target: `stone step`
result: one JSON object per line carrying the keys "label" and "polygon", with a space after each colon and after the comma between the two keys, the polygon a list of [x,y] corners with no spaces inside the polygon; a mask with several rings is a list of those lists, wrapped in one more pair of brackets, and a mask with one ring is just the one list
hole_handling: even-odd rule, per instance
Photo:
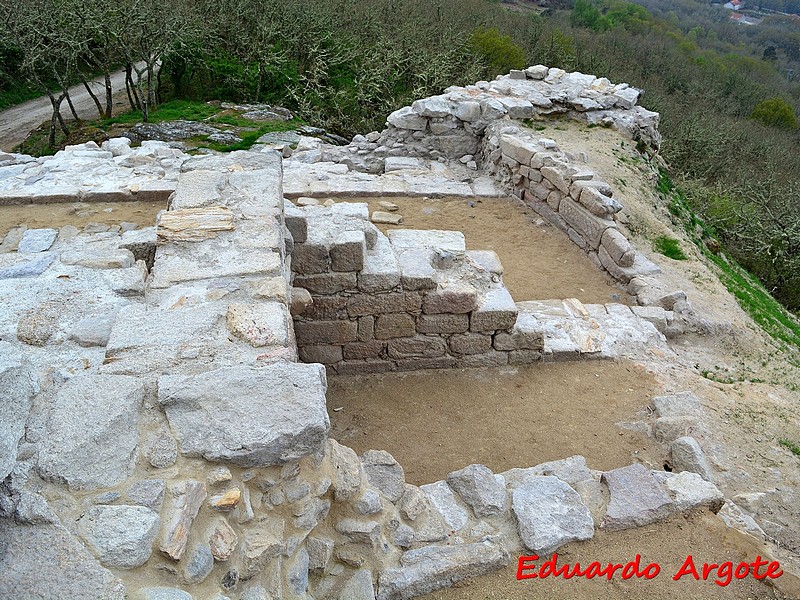
{"label": "stone step", "polygon": [[382,233],[378,232],[375,245],[366,251],[363,268],[358,275],[358,286],[360,291],[372,293],[391,290],[400,284],[401,278],[401,270],[396,256],[387,236]]}

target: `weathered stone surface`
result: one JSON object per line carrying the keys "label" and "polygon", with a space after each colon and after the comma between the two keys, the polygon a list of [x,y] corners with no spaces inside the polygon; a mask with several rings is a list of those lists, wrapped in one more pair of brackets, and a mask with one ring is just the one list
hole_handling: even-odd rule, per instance
{"label": "weathered stone surface", "polygon": [[326,568],[332,556],[334,545],[333,539],[309,536],[306,541],[306,545],[309,556],[309,570],[318,570]]}
{"label": "weathered stone surface", "polygon": [[129,569],[140,566],[148,560],[152,552],[152,546],[158,533],[160,520],[158,514],[143,506],[116,506],[101,505],[92,507],[78,521],[78,531],[93,553],[104,566]]}
{"label": "weathered stone surface", "polygon": [[365,235],[363,231],[344,231],[336,237],[330,250],[331,264],[331,269],[334,271],[346,272],[351,271],[361,271],[364,266],[365,255],[367,248]]}
{"label": "weathered stone surface", "polygon": [[589,243],[592,248],[596,249],[600,247],[602,236],[609,227],[616,227],[613,221],[599,218],[569,198],[563,198],[559,206],[559,215],[572,227]]}
{"label": "weathered stone surface", "polygon": [[270,518],[260,522],[257,526],[252,527],[247,530],[236,554],[240,566],[239,575],[240,579],[249,579],[261,571],[266,563],[284,552],[286,547],[285,536],[285,524],[283,519],[279,518]]}
{"label": "weathered stone surface", "polygon": [[609,488],[610,498],[606,514],[600,526],[612,531],[650,524],[667,518],[673,508],[672,502],[650,472],[640,464],[636,463],[626,467],[620,468],[604,473],[602,478]]}
{"label": "weathered stone surface", "polygon": [[470,506],[477,517],[484,517],[498,514],[505,510],[507,492],[505,486],[499,482],[489,468],[479,464],[473,464],[460,470],[449,473],[447,477],[447,484]]}
{"label": "weathered stone surface", "polygon": [[221,494],[212,495],[209,501],[209,506],[213,509],[223,511],[230,511],[236,508],[241,500],[242,496],[241,489],[238,487],[233,487]]}
{"label": "weathered stone surface", "polygon": [[161,213],[157,225],[157,234],[160,241],[169,242],[196,242],[216,237],[221,231],[231,231],[235,229],[233,212],[229,209],[221,206],[215,206],[204,208],[193,208],[173,210]]}
{"label": "weathered stone surface", "polygon": [[275,346],[286,346],[288,342],[288,314],[285,304],[278,302],[261,302],[254,304],[233,303],[228,306],[227,313],[227,325],[230,332],[237,337],[245,341],[254,347]]}
{"label": "weathered stone surface", "polygon": [[664,396],[656,397],[652,399],[652,404],[657,417],[699,416],[704,412],[699,398],[691,392],[687,391]]}
{"label": "weathered stone surface", "polygon": [[588,509],[583,503],[579,494],[564,482],[554,476],[532,476],[525,479],[524,483],[514,489],[512,496],[512,509],[517,520],[520,536],[525,546],[540,555],[547,555],[566,543],[574,541],[590,539],[594,533],[594,521]]}
{"label": "weathered stone surface", "polygon": [[381,211],[374,211],[371,216],[371,222],[377,224],[383,224],[398,225],[402,224],[404,220],[402,215],[396,213]]}
{"label": "weathered stone surface", "polygon": [[189,555],[183,569],[183,576],[185,581],[190,584],[194,584],[202,582],[212,571],[214,564],[214,559],[210,547],[205,542],[197,545]]}
{"label": "weathered stone surface", "polygon": [[405,479],[403,467],[388,452],[380,450],[369,450],[360,456],[364,471],[370,484],[382,492],[385,497],[393,503],[399,501],[405,490]]}
{"label": "weathered stone surface", "polygon": [[132,472],[138,440],[139,411],[144,397],[144,389],[141,383],[133,377],[109,375],[80,375],[69,380],[58,390],[48,422],[48,435],[44,446],[40,452],[39,469],[43,476],[49,479],[66,483],[72,489],[89,489],[112,486],[124,480]]}
{"label": "weathered stone surface", "polygon": [[442,334],[451,333],[463,333],[467,331],[469,327],[469,316],[465,314],[421,314],[417,320],[417,328],[420,333]]}
{"label": "weathered stone surface", "polygon": [[472,312],[477,306],[477,290],[471,285],[464,283],[456,283],[430,292],[426,295],[422,306],[423,312],[430,314],[433,313],[441,313],[462,314]]}
{"label": "weathered stone surface", "polygon": [[503,135],[500,139],[500,147],[504,155],[511,158],[522,165],[529,165],[532,157],[538,149],[533,143],[522,139],[516,136],[508,135]]}
{"label": "weathered stone surface", "polygon": [[713,477],[712,473],[703,451],[696,439],[690,436],[685,436],[675,439],[670,447],[671,455],[671,465],[674,472],[686,471],[696,473],[707,481],[712,481]]}
{"label": "weathered stone surface", "polygon": [[290,312],[292,316],[302,315],[305,312],[313,305],[313,300],[309,291],[303,288],[293,287],[291,290],[291,301]]}
{"label": "weathered stone surface", "polygon": [[25,361],[23,354],[10,343],[0,341],[0,424],[0,480],[4,479],[12,470],[16,461],[18,444],[24,433],[33,397],[38,391],[38,380],[34,368]]}
{"label": "weathered stone surface", "polygon": [[601,239],[601,243],[613,260],[619,265],[623,267],[632,267],[634,263],[635,253],[631,245],[628,241],[618,230],[609,228],[604,233]]}
{"label": "weathered stone surface", "polygon": [[367,294],[359,294],[351,296],[347,302],[347,311],[351,317],[383,314],[388,313],[418,312],[422,304],[421,294],[414,292],[403,292],[401,293]]}
{"label": "weathered stone surface", "polygon": [[440,250],[465,253],[465,239],[463,233],[454,231],[397,229],[388,232],[388,236],[392,245],[396,251],[423,249]]}
{"label": "weathered stone surface", "polygon": [[544,349],[544,327],[534,315],[533,313],[525,311],[520,311],[514,326],[510,333],[500,332],[495,335],[493,339],[493,345],[496,350],[504,351],[525,350],[536,350],[540,351]]}
{"label": "weathered stone surface", "polygon": [[449,346],[451,351],[455,354],[460,355],[464,354],[469,355],[485,353],[490,351],[492,346],[492,338],[488,335],[473,333],[465,333],[451,336],[449,340]]}
{"label": "weathered stone surface", "polygon": [[435,545],[405,552],[401,557],[400,566],[384,570],[379,577],[379,585],[378,600],[404,600],[450,586],[462,580],[484,574],[503,567],[508,564],[510,558],[508,552],[501,544],[488,540],[483,542],[451,546],[443,546]]}
{"label": "weathered stone surface", "polygon": [[322,450],[330,424],[325,403],[326,380],[323,366],[294,363],[274,363],[261,368],[235,367],[219,369],[194,376],[165,376],[158,379],[158,402],[164,407],[171,426],[178,438],[182,453],[189,456],[200,456],[213,461],[226,461],[242,466],[261,466],[284,463]]}
{"label": "weathered stone surface", "polygon": [[176,441],[167,430],[162,429],[155,432],[151,432],[148,436],[143,448],[143,452],[149,463],[156,468],[165,468],[171,466],[176,463],[178,450]]}
{"label": "weathered stone surface", "polygon": [[305,345],[338,345],[357,341],[358,337],[358,324],[354,321],[317,321],[313,322],[295,322],[295,333],[298,344]]}
{"label": "weathered stone surface", "polygon": [[305,547],[301,547],[288,561],[286,568],[286,595],[289,597],[305,597],[309,583],[308,575],[309,567],[309,556]]}
{"label": "weathered stone surface", "polygon": [[217,517],[212,523],[208,531],[208,542],[211,553],[214,559],[220,561],[227,561],[232,555],[238,543],[238,536],[229,524],[226,519],[222,517]]}
{"label": "weathered stone surface", "polygon": [[368,569],[358,569],[344,584],[334,600],[375,600],[375,591],[372,578],[372,572]]}
{"label": "weathered stone surface", "polygon": [[707,509],[715,513],[719,512],[725,502],[725,498],[715,485],[705,480],[698,474],[685,471],[666,478],[665,485],[675,502],[675,508],[679,511],[686,511],[700,508]]}
{"label": "weathered stone surface", "polygon": [[459,531],[465,527],[469,520],[469,516],[466,510],[459,502],[452,490],[445,481],[440,481],[431,484],[427,484],[420,487],[427,495],[432,505],[437,509],[444,519],[448,526],[453,531]]}
{"label": "weathered stone surface", "polygon": [[30,260],[18,260],[13,264],[0,268],[0,280],[30,277],[35,277],[42,274],[56,260],[57,256],[53,253],[46,253]]}
{"label": "weathered stone surface", "polygon": [[401,129],[406,129],[422,131],[426,129],[428,120],[414,112],[411,107],[404,107],[388,115],[387,123]]}
{"label": "weathered stone surface", "polygon": [[406,484],[404,490],[403,496],[399,502],[398,507],[402,516],[409,521],[413,521],[431,507],[427,494],[417,486]]}
{"label": "weathered stone surface", "polygon": [[17,248],[18,253],[26,254],[37,253],[47,251],[55,241],[58,234],[57,229],[27,229],[23,234]]}
{"label": "weathered stone surface", "polygon": [[336,345],[306,345],[299,348],[299,354],[301,361],[308,363],[320,363],[328,365],[337,363],[343,359],[343,350],[342,346]]}
{"label": "weathered stone surface", "polygon": [[501,330],[505,331],[511,329],[517,321],[518,309],[506,287],[495,287],[486,292],[479,300],[478,308],[470,316],[470,331],[481,332],[487,333]]}
{"label": "weathered stone surface", "polygon": [[444,339],[434,336],[417,336],[415,337],[391,339],[388,343],[388,353],[390,357],[397,358],[422,357],[434,357],[443,356],[447,350],[447,345]]}
{"label": "weathered stone surface", "polygon": [[697,431],[701,430],[700,422],[698,417],[688,416],[676,416],[672,417],[661,417],[656,420],[653,426],[653,435],[658,442],[668,444],[681,437],[688,436]]}
{"label": "weathered stone surface", "polygon": [[353,507],[358,514],[367,516],[379,513],[383,510],[380,494],[373,490],[368,489],[364,491],[359,499],[353,503]]}
{"label": "weathered stone surface", "polygon": [[351,543],[370,545],[374,544],[378,539],[381,529],[380,523],[376,521],[363,521],[356,519],[347,518],[341,520],[336,523],[335,530],[345,536]]}
{"label": "weathered stone surface", "polygon": [[415,320],[413,316],[405,313],[398,313],[394,314],[384,314],[377,316],[375,324],[375,337],[379,340],[384,340],[394,338],[402,338],[415,336],[416,330]]}
{"label": "weathered stone surface", "polygon": [[129,503],[149,508],[156,513],[160,513],[163,503],[166,486],[164,480],[156,479],[154,480],[143,480],[138,482],[131,486],[126,495],[126,499]]}
{"label": "weathered stone surface", "polygon": [[363,269],[358,275],[358,289],[366,292],[374,292],[390,290],[400,284],[400,269],[392,247],[387,237],[380,232],[376,239],[376,243],[373,248],[368,249]]}
{"label": "weathered stone surface", "polygon": [[0,597],[9,599],[74,600],[123,600],[127,597],[123,583],[95,560],[84,546],[61,526],[52,524],[24,526],[4,519],[0,525]]}
{"label": "weathered stone surface", "polygon": [[170,505],[165,522],[162,528],[159,544],[159,549],[173,560],[180,560],[185,553],[191,527],[196,516],[205,499],[207,494],[205,485],[199,481],[187,480],[169,486],[169,501]]}
{"label": "weathered stone surface", "polygon": [[134,600],[193,600],[193,596],[187,592],[176,588],[158,587],[147,587],[139,590]]}
{"label": "weathered stone surface", "polygon": [[103,315],[96,315],[83,318],[74,326],[69,337],[79,345],[84,347],[99,346],[106,346],[110,337],[114,319],[114,314],[107,314]]}

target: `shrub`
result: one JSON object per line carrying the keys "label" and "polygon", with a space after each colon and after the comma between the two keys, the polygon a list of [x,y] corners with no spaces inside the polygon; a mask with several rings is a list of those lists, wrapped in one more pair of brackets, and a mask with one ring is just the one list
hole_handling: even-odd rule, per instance
{"label": "shrub", "polygon": [[792,106],[779,97],[770,99],[761,101],[754,109],[751,115],[751,118],[758,120],[767,125],[787,129],[798,129],[797,119]]}
{"label": "shrub", "polygon": [[496,28],[487,29],[479,28],[473,32],[470,40],[473,50],[486,60],[493,75],[506,73],[513,69],[523,69],[526,65],[526,57],[525,50],[514,43],[510,36],[501,34]]}
{"label": "shrub", "polygon": [[676,260],[685,260],[688,258],[681,248],[678,240],[667,236],[661,236],[654,240],[654,249],[658,252],[669,258]]}

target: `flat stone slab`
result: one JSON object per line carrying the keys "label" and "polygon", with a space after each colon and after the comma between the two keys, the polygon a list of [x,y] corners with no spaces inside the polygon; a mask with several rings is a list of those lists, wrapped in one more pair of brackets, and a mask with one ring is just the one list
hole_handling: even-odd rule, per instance
{"label": "flat stone slab", "polygon": [[580,495],[565,482],[553,476],[531,476],[526,478],[524,483],[515,488],[512,495],[512,509],[517,521],[520,535],[525,547],[540,555],[547,555],[565,544],[575,541],[591,539],[594,533],[594,522],[590,512],[581,499]]}
{"label": "flat stone slab", "polygon": [[55,229],[27,229],[24,233],[17,249],[19,253],[37,253],[47,251],[55,241],[59,231]]}
{"label": "flat stone slab", "polygon": [[138,567],[145,563],[151,555],[153,543],[158,533],[160,521],[158,514],[143,506],[118,506],[98,505],[90,508],[78,522],[78,532],[104,566],[127,569]]}
{"label": "flat stone slab", "polygon": [[405,552],[400,559],[400,566],[383,571],[379,577],[379,589],[377,600],[404,600],[450,586],[465,579],[481,575],[506,566],[510,560],[508,552],[503,545],[489,540],[483,542],[450,546],[433,545]]}
{"label": "flat stone slab", "polygon": [[602,528],[614,531],[645,525],[666,519],[673,510],[673,502],[656,480],[651,472],[642,465],[638,463],[603,473],[602,479],[609,488],[610,498],[606,514],[601,524]]}
{"label": "flat stone slab", "polygon": [[431,230],[419,230],[401,229],[389,231],[388,236],[393,248],[397,251],[421,249],[440,250],[463,253],[466,251],[464,233],[453,231]]}
{"label": "flat stone slab", "polygon": [[141,406],[145,393],[142,383],[135,378],[126,376],[93,374],[76,376],[65,383],[57,392],[48,421],[46,442],[40,452],[39,469],[44,478],[65,483],[71,488],[79,490],[113,486],[125,480],[132,471],[139,439],[138,426]]}
{"label": "flat stone slab", "polygon": [[24,434],[32,400],[38,389],[38,379],[32,366],[28,365],[22,353],[8,342],[0,342],[0,425],[0,479],[4,479],[13,470],[16,460],[18,443]]}
{"label": "flat stone slab", "polygon": [[211,461],[223,461],[246,467],[280,464],[323,450],[330,425],[325,402],[326,381],[324,368],[320,365],[308,365],[296,363],[277,363],[260,368],[234,367],[220,369],[193,376],[169,375],[158,379],[158,401],[165,410],[170,424],[178,439],[181,452],[188,456],[200,456]]}

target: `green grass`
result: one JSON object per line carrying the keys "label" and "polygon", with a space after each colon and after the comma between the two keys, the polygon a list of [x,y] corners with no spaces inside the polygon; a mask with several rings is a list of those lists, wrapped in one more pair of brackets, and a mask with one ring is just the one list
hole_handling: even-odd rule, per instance
{"label": "green grass", "polygon": [[[715,254],[706,247],[703,237],[715,237],[715,232],[710,228],[694,213],[684,192],[671,181],[667,172],[660,170],[656,189],[666,196],[669,202],[668,209],[677,221],[682,223],[688,236],[703,254],[717,269],[717,276],[723,284],[736,299],[741,308],[766,332],[774,339],[783,342],[796,349],[800,347],[800,320],[793,315],[770,294],[758,280],[732,258],[723,253]],[[698,237],[698,231],[703,233]]]}
{"label": "green grass", "polygon": [[668,236],[660,236],[654,240],[653,244],[654,250],[669,258],[676,260],[685,260],[688,258],[682,249],[678,240]]}
{"label": "green grass", "polygon": [[797,444],[786,438],[782,438],[778,440],[779,445],[787,449],[791,452],[796,456],[800,457],[800,445]]}
{"label": "green grass", "polygon": [[0,110],[2,110],[38,97],[42,96],[42,92],[37,87],[22,83],[10,89],[0,90]]}
{"label": "green grass", "polygon": [[[178,100],[174,100],[163,104],[156,110],[149,113],[149,121],[155,123],[178,120],[203,121],[216,114],[221,109],[207,103]],[[131,111],[107,119],[99,120],[98,125],[105,130],[112,125],[119,124],[134,124],[142,121],[142,111]]]}
{"label": "green grass", "polygon": [[[207,143],[206,146],[214,150],[222,152],[230,152],[240,150],[246,150],[252,147],[264,133],[294,130],[299,126],[304,124],[303,120],[295,119],[288,121],[271,121],[260,124],[257,130],[246,133],[240,132],[241,142],[229,145],[224,145],[212,142]],[[248,122],[250,127],[258,124],[251,121],[243,120]]]}

